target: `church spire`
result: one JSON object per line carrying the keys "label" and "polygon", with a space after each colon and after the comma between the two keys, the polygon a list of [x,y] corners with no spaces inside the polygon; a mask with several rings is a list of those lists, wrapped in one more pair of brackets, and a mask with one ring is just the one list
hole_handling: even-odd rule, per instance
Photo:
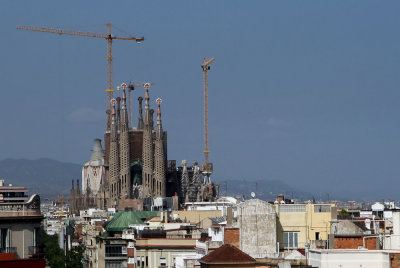
{"label": "church spire", "polygon": [[145,116],[143,134],[143,146],[142,157],[143,161],[142,176],[142,186],[143,184],[142,193],[142,198],[152,196],[154,192],[155,181],[153,176],[154,168],[153,130],[151,124],[151,113],[149,105],[149,93],[150,83],[146,83],[144,86],[146,90],[145,95]]}
{"label": "church spire", "polygon": [[142,105],[143,97],[140,96],[138,99],[139,103],[139,108],[138,123],[138,129],[143,129],[144,122],[143,121]]}
{"label": "church spire", "polygon": [[149,90],[150,86],[151,85],[147,84],[145,86],[146,91],[145,92],[145,120],[144,124],[149,124],[150,117],[149,112],[150,107],[149,106]]}
{"label": "church spire", "polygon": [[116,115],[117,131],[120,131],[121,125],[121,98],[119,97],[116,98],[117,104]]}
{"label": "church spire", "polygon": [[162,99],[158,98],[156,101],[157,105],[157,138],[163,139],[162,138],[162,129],[161,112],[161,107]]}
{"label": "church spire", "polygon": [[120,155],[120,180],[119,182],[121,186],[121,193],[123,198],[131,198],[131,186],[130,163],[130,157],[129,134],[129,123],[127,107],[126,102],[126,86],[125,82],[121,86],[123,91],[122,96],[122,108],[121,112],[122,112],[121,118],[120,133],[119,149]]}
{"label": "church spire", "polygon": [[120,115],[121,117],[121,131],[124,130],[128,131],[129,129],[129,121],[127,108],[126,101],[126,85],[124,82],[121,87],[122,87],[123,91],[122,96],[122,110],[121,108],[122,115]]}
{"label": "church spire", "polygon": [[120,186],[119,185],[119,169],[120,171],[119,162],[119,156],[118,135],[117,131],[116,112],[115,108],[116,100],[112,98],[112,115],[111,126],[110,141],[109,172],[111,195],[112,200],[118,199]]}
{"label": "church spire", "polygon": [[156,183],[154,191],[157,196],[165,197],[166,193],[165,185],[166,181],[166,171],[165,158],[164,149],[163,134],[161,116],[161,105],[162,101],[159,97],[156,101],[157,105],[157,126],[155,146],[154,161],[155,162],[154,167],[154,175]]}

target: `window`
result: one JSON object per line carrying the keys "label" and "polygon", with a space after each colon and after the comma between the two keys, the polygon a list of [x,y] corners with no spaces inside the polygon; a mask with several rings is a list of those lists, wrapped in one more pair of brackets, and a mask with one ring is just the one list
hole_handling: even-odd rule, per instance
{"label": "window", "polygon": [[298,236],[299,232],[284,232],[284,247],[285,249],[289,249],[298,248]]}
{"label": "window", "polygon": [[40,242],[40,228],[34,228],[33,231],[33,246],[38,246]]}
{"label": "window", "polygon": [[115,257],[126,256],[126,247],[125,245],[111,244],[107,244],[105,250],[105,256],[108,257]]}
{"label": "window", "polygon": [[315,240],[320,240],[320,232],[316,232],[315,235]]}
{"label": "window", "polygon": [[288,212],[306,212],[306,205],[299,205],[295,204],[297,205],[280,205],[279,208],[279,212],[283,213]]}
{"label": "window", "polygon": [[128,260],[128,264],[134,264],[135,262],[134,263],[134,258],[133,257],[129,257]]}
{"label": "window", "polygon": [[0,249],[5,250],[7,250],[10,246],[11,242],[10,235],[10,230],[6,228],[1,228],[0,231]]}
{"label": "window", "polygon": [[166,268],[166,258],[162,257],[160,259],[160,266],[165,266]]}
{"label": "window", "polygon": [[[124,267],[123,265],[123,261],[117,260],[105,260],[105,268],[117,268]],[[126,265],[126,260],[125,263]]]}
{"label": "window", "polygon": [[331,210],[331,206],[329,205],[314,205],[314,211],[315,213],[322,212],[330,212]]}

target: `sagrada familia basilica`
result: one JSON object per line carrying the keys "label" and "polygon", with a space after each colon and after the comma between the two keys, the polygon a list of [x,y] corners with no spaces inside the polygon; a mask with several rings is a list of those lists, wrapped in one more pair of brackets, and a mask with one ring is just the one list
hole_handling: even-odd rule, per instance
{"label": "sagrada familia basilica", "polygon": [[122,98],[111,99],[111,109],[107,109],[107,128],[104,135],[104,150],[100,139],[95,139],[91,157],[84,165],[82,171],[81,186],[78,179],[75,188],[72,181],[71,198],[72,209],[77,211],[91,207],[104,209],[113,207],[117,208],[121,202],[131,201],[148,198],[167,197],[175,196],[180,203],[200,201],[213,201],[218,195],[218,185],[211,182],[207,174],[203,174],[200,166],[195,161],[192,167],[187,166],[186,160],[182,161],[182,166],[178,167],[175,160],[168,160],[167,147],[167,132],[162,128],[161,99],[157,99],[156,125],[154,127],[154,110],[150,108],[150,100],[149,91],[151,84],[145,82],[144,113],[143,117],[143,97],[138,97],[138,114],[137,127],[132,127],[131,110],[130,106],[128,111],[127,96],[126,91],[134,89],[126,84],[121,84]]}

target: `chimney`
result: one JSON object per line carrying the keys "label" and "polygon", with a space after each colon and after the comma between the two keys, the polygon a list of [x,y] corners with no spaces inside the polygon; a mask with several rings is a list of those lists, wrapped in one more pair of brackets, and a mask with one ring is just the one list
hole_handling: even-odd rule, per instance
{"label": "chimney", "polygon": [[233,219],[233,209],[230,205],[228,208],[227,206],[227,219],[226,217],[227,223],[227,227],[230,227],[228,228],[232,227]]}

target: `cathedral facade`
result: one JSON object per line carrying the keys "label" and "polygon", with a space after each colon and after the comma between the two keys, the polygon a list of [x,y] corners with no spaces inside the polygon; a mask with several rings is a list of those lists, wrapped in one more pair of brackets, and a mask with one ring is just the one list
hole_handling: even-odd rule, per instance
{"label": "cathedral facade", "polygon": [[[75,209],[85,209],[90,206],[104,209],[117,206],[121,200],[163,197],[178,195],[180,202],[211,200],[218,196],[218,187],[213,184],[208,185],[203,181],[200,169],[196,161],[193,167],[188,169],[185,161],[183,167],[176,167],[176,160],[167,161],[167,132],[162,128],[161,99],[157,99],[156,125],[154,125],[154,111],[150,107],[149,84],[144,84],[145,90],[145,98],[138,97],[138,118],[137,127],[131,127],[127,104],[126,90],[132,90],[123,83],[122,87],[122,98],[117,98],[112,100],[111,110],[107,110],[107,128],[104,135],[105,149],[102,148],[101,140],[95,139],[91,159],[84,164],[82,171],[82,190],[78,188],[71,191],[72,202],[76,204]],[[142,105],[144,99],[144,112]],[[208,188],[213,189],[209,192]]]}

